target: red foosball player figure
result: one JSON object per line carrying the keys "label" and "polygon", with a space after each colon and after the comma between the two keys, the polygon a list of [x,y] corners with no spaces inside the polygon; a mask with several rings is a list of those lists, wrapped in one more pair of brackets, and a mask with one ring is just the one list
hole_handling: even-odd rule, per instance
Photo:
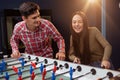
{"label": "red foosball player figure", "polygon": [[56,65],[54,65],[53,72],[55,73],[57,69]]}
{"label": "red foosball player figure", "polygon": [[14,66],[12,66],[12,68],[17,74],[18,72],[18,68]]}
{"label": "red foosball player figure", "polygon": [[18,80],[23,80],[21,75],[20,77],[19,75]]}
{"label": "red foosball player figure", "polygon": [[34,72],[32,72],[31,76],[31,80],[34,80],[35,76]]}
{"label": "red foosball player figure", "polygon": [[63,78],[58,79],[61,80],[63,80]]}
{"label": "red foosball player figure", "polygon": [[46,70],[45,67],[42,73],[42,80],[46,80],[44,79],[46,74]]}
{"label": "red foosball player figure", "polygon": [[31,62],[31,65],[35,68],[36,68],[36,64],[33,62]]}

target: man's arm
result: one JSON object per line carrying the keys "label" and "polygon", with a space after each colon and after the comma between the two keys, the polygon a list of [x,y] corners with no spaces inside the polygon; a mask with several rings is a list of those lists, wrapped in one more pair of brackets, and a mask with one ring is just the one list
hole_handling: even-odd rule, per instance
{"label": "man's arm", "polygon": [[56,43],[57,41],[57,45],[59,49],[59,51],[60,52],[56,53],[56,58],[58,58],[60,60],[64,60],[65,58],[65,43],[63,37],[61,35],[52,23],[51,22],[49,23],[50,29],[49,28],[52,39],[53,38]]}
{"label": "man's arm", "polygon": [[[12,49],[12,52],[11,57],[15,58],[19,58],[20,57],[20,53],[18,48],[19,42],[19,37],[17,29],[15,29],[14,28],[12,36],[10,40],[10,44]],[[14,27],[16,28],[16,26]]]}

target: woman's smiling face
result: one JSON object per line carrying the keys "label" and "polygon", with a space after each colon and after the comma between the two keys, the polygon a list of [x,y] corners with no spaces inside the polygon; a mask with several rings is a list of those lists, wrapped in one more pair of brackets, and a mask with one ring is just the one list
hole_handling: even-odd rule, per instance
{"label": "woman's smiling face", "polygon": [[77,33],[80,33],[83,29],[83,20],[81,16],[77,14],[73,16],[72,21],[72,26],[73,30]]}

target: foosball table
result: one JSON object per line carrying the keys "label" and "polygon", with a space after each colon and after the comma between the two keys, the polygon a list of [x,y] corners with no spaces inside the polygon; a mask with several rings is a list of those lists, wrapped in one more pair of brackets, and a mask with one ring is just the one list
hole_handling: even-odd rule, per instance
{"label": "foosball table", "polygon": [[114,77],[118,75],[120,75],[120,72],[112,70],[100,68],[93,67],[85,65],[72,63],[71,62],[56,60],[58,59],[53,59],[42,57],[40,57],[32,55],[26,54],[22,54],[22,55],[19,59],[9,58],[1,59],[0,62],[0,80],[109,80]]}

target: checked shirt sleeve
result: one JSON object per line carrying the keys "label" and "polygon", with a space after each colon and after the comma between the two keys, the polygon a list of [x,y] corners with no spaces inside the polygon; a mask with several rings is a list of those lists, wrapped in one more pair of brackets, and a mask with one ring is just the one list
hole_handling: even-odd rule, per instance
{"label": "checked shirt sleeve", "polygon": [[11,36],[10,43],[12,48],[12,52],[19,50],[18,47],[19,41],[19,37],[18,33],[19,35],[18,31],[19,31],[16,27],[18,26],[15,26],[14,30],[13,31],[12,38]]}
{"label": "checked shirt sleeve", "polygon": [[59,52],[64,52],[65,54],[65,45],[63,37],[61,35],[52,23],[50,21],[49,25],[50,33],[55,42],[57,42],[57,45],[59,49]]}

